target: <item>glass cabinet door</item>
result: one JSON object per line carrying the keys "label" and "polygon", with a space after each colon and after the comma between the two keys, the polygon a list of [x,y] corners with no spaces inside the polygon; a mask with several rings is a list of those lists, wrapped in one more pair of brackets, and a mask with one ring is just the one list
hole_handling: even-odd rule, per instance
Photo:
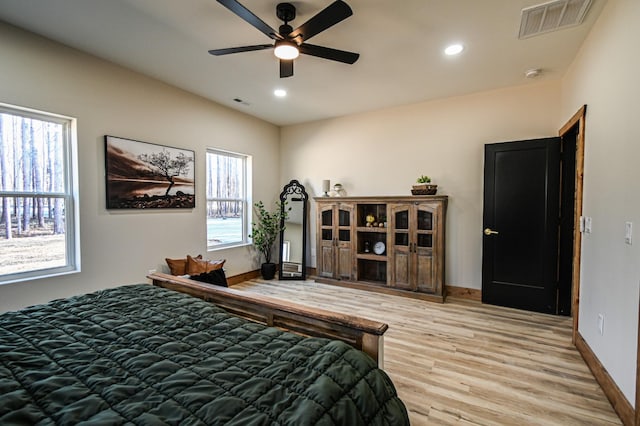
{"label": "glass cabinet door", "polygon": [[435,276],[436,269],[434,266],[434,234],[436,227],[436,216],[432,207],[422,204],[417,204],[414,211],[415,225],[415,246],[414,250],[415,274],[415,284],[418,291],[429,293],[434,293],[436,281]]}
{"label": "glass cabinet door", "polygon": [[397,211],[394,214],[395,222],[394,220],[394,225],[395,229],[409,230],[409,212],[408,208],[403,210]]}
{"label": "glass cabinet door", "polygon": [[397,246],[409,246],[409,209],[404,209],[402,210],[394,211],[393,214],[392,233],[393,231],[394,244]]}
{"label": "glass cabinet door", "polygon": [[433,213],[430,211],[424,210],[424,208],[420,208],[417,213],[418,217],[417,218],[417,230],[433,230]]}
{"label": "glass cabinet door", "polygon": [[322,216],[322,226],[332,226],[333,222],[333,211],[330,209],[322,211],[322,212],[321,218]]}
{"label": "glass cabinet door", "polygon": [[323,242],[328,241],[333,241],[333,208],[325,208],[321,212],[321,239]]}
{"label": "glass cabinet door", "polygon": [[351,210],[339,209],[338,212],[338,216],[339,226],[343,227],[341,226],[347,227],[351,225],[351,215],[352,211]]}
{"label": "glass cabinet door", "polygon": [[339,241],[343,242],[347,242],[351,241],[351,231],[350,227],[351,223],[351,218],[352,210],[348,210],[340,208],[338,211],[338,223],[340,228],[338,233],[338,237]]}
{"label": "glass cabinet door", "polygon": [[337,250],[335,262],[336,266],[335,270],[338,278],[342,280],[351,280],[355,276],[353,263],[353,259],[352,225],[355,209],[354,205],[346,203],[339,203],[336,207],[337,239]]}
{"label": "glass cabinet door", "polygon": [[395,288],[409,290],[413,290],[412,284],[411,257],[411,243],[410,222],[411,214],[410,205],[404,204],[390,204],[389,211],[391,220],[390,225],[390,231],[393,244],[390,249],[389,265],[390,269],[390,283]]}
{"label": "glass cabinet door", "polygon": [[415,211],[416,241],[415,241],[418,248],[433,248],[434,213],[427,207],[425,206],[418,205]]}

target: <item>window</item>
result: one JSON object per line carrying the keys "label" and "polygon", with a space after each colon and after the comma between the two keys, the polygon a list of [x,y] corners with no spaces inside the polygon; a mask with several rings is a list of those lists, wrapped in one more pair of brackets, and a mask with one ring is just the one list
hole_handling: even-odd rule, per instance
{"label": "window", "polygon": [[71,118],[0,104],[0,284],[79,271],[78,211],[75,144],[75,120]]}
{"label": "window", "polygon": [[250,166],[251,157],[245,155],[211,149],[208,148],[206,161],[207,225],[207,243],[209,250],[223,247],[248,243],[249,198]]}

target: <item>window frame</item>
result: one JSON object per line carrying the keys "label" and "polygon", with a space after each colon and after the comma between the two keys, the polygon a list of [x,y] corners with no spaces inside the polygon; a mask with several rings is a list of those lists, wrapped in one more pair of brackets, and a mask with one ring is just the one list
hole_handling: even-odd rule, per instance
{"label": "window frame", "polygon": [[72,117],[62,115],[4,103],[0,103],[0,112],[21,117],[59,124],[62,126],[62,139],[64,188],[63,192],[30,192],[0,189],[0,197],[62,198],[65,206],[65,265],[57,267],[38,269],[6,274],[0,274],[0,285],[77,273],[81,271],[79,207],[79,176],[78,172],[79,166],[77,148],[77,120]]}
{"label": "window frame", "polygon": [[[252,240],[249,237],[249,229],[252,217],[251,209],[252,203],[251,195],[252,169],[252,157],[251,155],[215,148],[209,147],[206,149],[205,162],[205,197],[206,242],[208,251],[213,251],[235,247],[250,245]],[[209,171],[209,162],[208,158],[209,154],[217,155],[236,158],[242,160],[242,171],[243,177],[242,192],[245,198],[230,198],[208,197]],[[208,223],[209,218],[208,213],[208,205],[211,201],[234,202],[238,202],[242,203],[242,239],[237,241],[212,245],[209,244],[210,239]]]}

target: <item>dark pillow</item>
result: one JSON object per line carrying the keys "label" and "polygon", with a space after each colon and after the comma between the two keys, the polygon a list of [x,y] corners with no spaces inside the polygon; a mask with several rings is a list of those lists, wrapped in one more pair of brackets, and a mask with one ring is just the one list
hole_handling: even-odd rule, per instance
{"label": "dark pillow", "polygon": [[228,287],[228,286],[224,270],[222,268],[199,274],[190,276],[191,279],[199,281],[224,287]]}

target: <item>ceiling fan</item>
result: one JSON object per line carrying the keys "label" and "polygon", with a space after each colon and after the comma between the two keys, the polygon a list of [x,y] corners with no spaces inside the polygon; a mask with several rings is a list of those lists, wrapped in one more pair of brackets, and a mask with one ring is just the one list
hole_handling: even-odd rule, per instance
{"label": "ceiling fan", "polygon": [[356,53],[305,43],[312,37],[347,18],[353,14],[352,10],[344,1],[338,0],[334,2],[294,30],[289,24],[296,16],[296,7],[290,3],[279,3],[276,8],[276,16],[285,23],[277,31],[264,22],[236,0],[216,0],[221,4],[270,38],[275,40],[275,44],[265,44],[209,50],[210,54],[218,56],[235,53],[269,49],[273,48],[274,52],[280,63],[280,78],[291,77],[293,73],[293,61],[300,53],[349,64],[355,63],[360,55]]}

